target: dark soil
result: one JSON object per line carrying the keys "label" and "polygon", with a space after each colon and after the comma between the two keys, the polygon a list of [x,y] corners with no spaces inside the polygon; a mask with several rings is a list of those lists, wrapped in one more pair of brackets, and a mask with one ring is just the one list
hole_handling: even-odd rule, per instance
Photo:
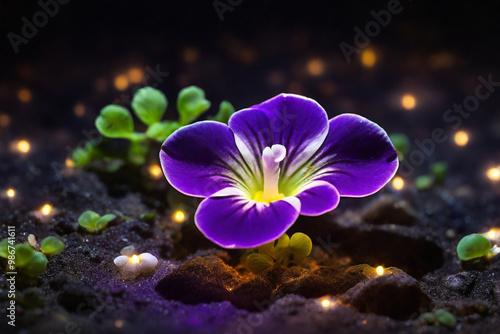
{"label": "dark soil", "polygon": [[[444,184],[425,191],[418,191],[411,187],[401,192],[392,191],[389,186],[376,195],[361,199],[343,199],[338,209],[329,214],[315,218],[301,217],[289,232],[302,231],[313,239],[313,251],[303,267],[285,267],[277,265],[258,275],[251,274],[240,262],[243,251],[216,248],[198,232],[191,218],[196,202],[188,201],[187,212],[191,217],[183,224],[173,222],[167,200],[168,186],[162,178],[152,190],[129,191],[118,197],[108,195],[107,179],[94,173],[71,169],[58,176],[40,166],[40,175],[55,175],[50,179],[35,177],[29,182],[23,181],[35,164],[48,158],[40,156],[29,160],[4,156],[0,164],[2,184],[8,184],[18,191],[15,200],[1,199],[2,229],[15,224],[17,242],[26,242],[28,234],[34,234],[38,241],[52,234],[64,240],[66,248],[61,254],[50,257],[47,271],[35,280],[20,273],[16,276],[16,328],[19,333],[318,333],[330,332],[341,333],[433,333],[450,329],[423,324],[418,318],[421,313],[445,308],[457,318],[457,333],[495,333],[499,316],[500,288],[500,256],[471,267],[459,262],[454,249],[462,236],[474,232],[483,232],[498,225],[498,220],[486,219],[498,215],[498,195],[488,189],[491,185],[484,183],[475,188],[469,187],[461,175],[449,175]],[[155,274],[132,279],[123,276],[113,262],[122,248],[133,244],[138,252],[150,252],[159,258]],[[105,230],[96,234],[84,231],[77,223],[78,216],[87,208],[101,213],[118,212],[122,215],[111,222]],[[50,203],[59,211],[49,222],[41,223],[30,213],[46,202]],[[142,214],[157,210],[156,216],[148,221],[140,220]],[[5,310],[9,302],[4,292],[0,301],[0,308]],[[384,275],[378,276],[374,268],[381,265],[385,268]],[[1,333],[13,331],[3,320]],[[327,297],[331,306],[324,308],[320,303]],[[5,262],[1,260],[2,272],[6,272]],[[4,285],[6,276],[2,274],[0,278]],[[146,177],[138,171],[136,177]]]}

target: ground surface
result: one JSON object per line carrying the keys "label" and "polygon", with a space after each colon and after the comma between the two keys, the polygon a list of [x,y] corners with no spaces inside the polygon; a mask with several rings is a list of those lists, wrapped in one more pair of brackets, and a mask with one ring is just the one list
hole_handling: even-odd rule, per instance
{"label": "ground surface", "polygon": [[[302,333],[408,333],[412,332],[435,333],[435,326],[424,326],[417,318],[423,312],[444,308],[454,314],[458,321],[456,331],[464,333],[495,333],[498,325],[500,296],[500,260],[498,255],[487,268],[463,270],[454,252],[457,243],[464,234],[484,231],[499,225],[498,214],[498,196],[487,182],[473,188],[462,174],[450,174],[443,184],[420,192],[409,186],[403,191],[394,191],[389,186],[376,195],[362,199],[344,199],[334,212],[318,218],[301,218],[290,230],[305,232],[313,239],[314,249],[304,268],[276,266],[255,277],[238,264],[241,252],[214,248],[195,228],[191,217],[183,224],[173,222],[166,201],[166,185],[161,178],[153,190],[129,189],[110,197],[106,180],[91,172],[69,169],[57,175],[48,168],[49,152],[28,159],[3,155],[0,165],[2,178],[18,191],[16,199],[1,199],[2,226],[16,225],[17,242],[25,242],[28,234],[33,234],[40,240],[51,234],[65,240],[66,248],[61,254],[49,258],[48,270],[37,279],[30,279],[22,274],[17,275],[17,308],[16,329],[21,333],[285,333],[292,332]],[[154,275],[133,279],[123,277],[113,262],[122,248],[131,244],[140,252],[150,252],[160,259]],[[81,229],[77,224],[78,215],[87,208],[102,213],[119,211],[123,216],[116,219],[101,233],[92,234]],[[50,202],[59,212],[49,221],[43,224],[31,214],[44,202]],[[24,177],[38,165],[40,175],[54,175],[52,178],[35,177],[28,183]],[[153,220],[143,221],[139,217],[153,209],[159,212]],[[373,268],[379,265],[386,267],[385,275],[379,277]],[[9,300],[1,293],[0,309],[5,309]],[[327,295],[331,304],[325,308],[320,304]],[[13,330],[2,321],[2,332]],[[5,274],[0,279],[5,284]]]}

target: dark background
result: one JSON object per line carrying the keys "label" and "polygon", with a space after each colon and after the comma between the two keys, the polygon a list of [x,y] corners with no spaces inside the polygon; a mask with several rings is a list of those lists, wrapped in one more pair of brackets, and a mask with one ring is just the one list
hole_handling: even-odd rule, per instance
{"label": "dark background", "polygon": [[[7,37],[9,31],[21,35],[24,16],[33,23],[33,16],[42,9],[37,1],[0,1],[0,113],[10,115],[10,125],[0,128],[1,150],[7,149],[9,141],[24,138],[64,155],[85,137],[82,131],[92,131],[95,118],[102,107],[127,95],[138,85],[132,84],[122,93],[113,86],[114,78],[132,68],[158,67],[169,74],[158,86],[167,96],[170,103],[168,117],[175,118],[175,99],[179,90],[188,85],[196,85],[204,89],[214,112],[221,100],[227,99],[238,109],[255,104],[282,92],[300,93],[317,100],[331,116],[344,112],[354,112],[374,120],[389,132],[405,132],[411,140],[428,138],[433,128],[448,129],[442,118],[444,111],[474,92],[480,75],[486,78],[490,74],[500,82],[499,52],[500,12],[493,1],[401,1],[402,12],[391,16],[391,22],[368,44],[377,54],[377,64],[372,68],[364,68],[357,53],[348,64],[338,46],[342,41],[354,45],[355,26],[362,28],[373,19],[371,12],[386,9],[389,1],[243,1],[224,13],[222,22],[212,1],[85,1],[73,0],[59,7],[58,13],[48,21],[28,43],[19,45],[19,53],[15,53]],[[475,155],[475,165],[483,166],[498,158],[498,140],[500,136],[498,109],[500,93],[493,93],[462,126],[471,136],[470,144],[457,152],[458,165],[471,163],[470,154]],[[439,146],[430,161],[449,157],[457,149],[451,140]],[[406,92],[417,98],[416,109],[405,111],[399,101]],[[320,75],[312,75],[306,70],[310,59],[319,59],[325,68]],[[20,89],[28,89],[32,96],[28,103],[20,101],[17,96]],[[76,104],[84,105],[85,114],[79,118],[73,111]]]}

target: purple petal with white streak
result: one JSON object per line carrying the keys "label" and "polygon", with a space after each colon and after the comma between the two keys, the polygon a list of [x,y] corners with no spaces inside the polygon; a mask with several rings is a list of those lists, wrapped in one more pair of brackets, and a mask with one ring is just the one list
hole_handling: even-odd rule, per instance
{"label": "purple petal with white streak", "polygon": [[162,146],[160,153],[160,160],[163,171],[167,179],[174,188],[188,195],[200,197],[206,197],[229,186],[238,186],[243,188],[253,182],[248,169],[236,146],[233,133],[227,125],[218,122],[204,121],[183,127],[168,137]]}
{"label": "purple petal with white streak", "polygon": [[326,181],[312,181],[303,188],[296,196],[301,202],[301,215],[316,216],[328,212],[336,208],[340,200],[340,196],[336,188]]}
{"label": "purple petal with white streak", "polygon": [[313,156],[313,155],[322,144],[327,135],[328,129],[328,117],[323,108],[314,100],[297,95],[289,94],[281,94],[258,105],[237,112],[229,119],[229,126],[236,135],[236,143],[246,161],[256,169],[261,170],[261,156],[264,148],[277,144],[283,145],[286,149],[286,156],[283,162],[281,175],[285,177],[290,174],[299,166]]}
{"label": "purple petal with white streak", "polygon": [[248,199],[243,192],[235,188],[226,188],[209,197],[202,201],[195,215],[195,221],[198,228],[208,239],[225,248],[249,248],[258,246],[277,239],[293,224],[299,215],[300,207],[300,201],[294,197],[288,197],[269,203],[256,202]]}
{"label": "purple petal with white streak", "polygon": [[358,197],[370,195],[382,188],[394,175],[398,167],[398,160],[396,151],[387,134],[381,127],[365,118],[354,114],[342,114],[330,120],[328,136],[312,162],[313,167],[320,168],[314,173],[313,178],[327,181],[335,187],[341,196]]}

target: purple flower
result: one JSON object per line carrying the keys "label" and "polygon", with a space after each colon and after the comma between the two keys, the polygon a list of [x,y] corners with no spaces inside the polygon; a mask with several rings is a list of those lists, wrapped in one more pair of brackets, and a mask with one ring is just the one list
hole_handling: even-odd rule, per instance
{"label": "purple flower", "polygon": [[229,119],[229,125],[211,121],[204,121],[180,128],[164,142],[160,154],[161,164],[166,177],[173,187],[185,194],[197,197],[206,197],[199,206],[195,215],[196,225],[206,237],[220,246],[228,248],[251,248],[279,238],[295,221],[299,214],[314,216],[333,210],[338,205],[340,196],[357,197],[370,195],[382,188],[394,175],[398,167],[397,154],[385,131],[376,124],[356,114],[342,114],[329,121],[325,110],[314,100],[297,95],[281,94],[258,105],[237,112]]}

